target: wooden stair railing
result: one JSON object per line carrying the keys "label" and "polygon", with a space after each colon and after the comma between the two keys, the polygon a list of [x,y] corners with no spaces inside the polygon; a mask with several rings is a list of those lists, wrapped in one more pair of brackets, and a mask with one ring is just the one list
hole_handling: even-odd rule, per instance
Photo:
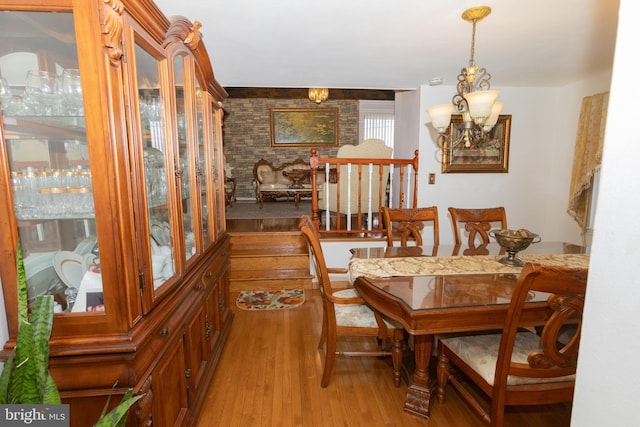
{"label": "wooden stair railing", "polygon": [[[381,210],[381,206],[417,208],[418,158],[419,152],[415,149],[415,156],[410,159],[317,157],[317,151],[314,147],[311,151],[310,163],[312,191],[312,219],[321,235],[335,237],[380,237],[385,235]],[[357,209],[351,210],[352,203],[342,203],[341,191],[340,180],[345,171],[351,175],[356,174],[357,188],[350,188],[354,185],[348,186],[348,198],[357,200]],[[339,184],[333,186],[336,198],[335,211],[329,212],[329,198],[318,200],[323,187],[328,190],[330,184]],[[371,191],[378,191],[377,198],[378,202],[376,206],[371,206]],[[364,181],[369,181],[369,186],[363,189],[363,178],[367,174],[370,179]],[[318,180],[318,172],[324,172],[324,179]],[[370,201],[366,206],[362,206],[362,199]],[[353,182],[351,176],[343,178]]]}

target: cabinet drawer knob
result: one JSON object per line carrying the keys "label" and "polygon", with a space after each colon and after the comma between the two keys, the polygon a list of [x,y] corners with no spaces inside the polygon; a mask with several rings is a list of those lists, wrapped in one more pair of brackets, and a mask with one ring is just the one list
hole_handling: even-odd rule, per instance
{"label": "cabinet drawer knob", "polygon": [[202,284],[198,282],[195,287],[196,290],[199,291],[203,289],[203,285]]}
{"label": "cabinet drawer knob", "polygon": [[209,278],[211,278],[213,276],[213,272],[210,271],[206,273],[206,277]]}
{"label": "cabinet drawer knob", "polygon": [[169,331],[168,327],[166,327],[162,329],[160,334],[162,338],[166,338],[168,336],[169,332]]}

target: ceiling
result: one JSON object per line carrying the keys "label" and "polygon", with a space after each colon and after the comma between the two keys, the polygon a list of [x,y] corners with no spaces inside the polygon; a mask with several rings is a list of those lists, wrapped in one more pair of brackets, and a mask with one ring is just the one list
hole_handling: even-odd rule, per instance
{"label": "ceiling", "polygon": [[486,67],[492,75],[493,86],[560,86],[611,68],[614,51],[619,0],[545,0],[527,1],[501,0],[326,0],[319,1],[289,0],[258,1],[254,0],[154,0],[167,16],[180,15],[202,23],[201,33],[210,56],[216,78],[224,87],[259,87],[302,88],[315,86],[335,88],[403,90],[414,89],[440,77],[445,85],[454,85],[457,75],[469,60],[472,25],[461,18],[462,12],[470,6],[489,5],[493,13],[477,24],[475,56],[477,65]]}

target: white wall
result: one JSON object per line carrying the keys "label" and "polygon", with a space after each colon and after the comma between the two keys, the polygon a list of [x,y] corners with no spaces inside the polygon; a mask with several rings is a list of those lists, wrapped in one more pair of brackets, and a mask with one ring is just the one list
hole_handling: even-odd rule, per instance
{"label": "white wall", "polygon": [[640,223],[637,218],[640,205],[640,169],[637,164],[640,157],[640,139],[635,128],[638,124],[632,104],[640,95],[635,64],[637,55],[637,41],[640,35],[636,17],[640,14],[640,3],[634,0],[620,0],[618,31],[601,172],[587,292],[572,418],[572,425],[577,427],[610,425],[615,426],[627,426],[638,425],[638,397],[640,393],[640,378],[637,373],[640,350],[640,317],[637,312],[640,299],[640,279],[638,273],[640,254]]}
{"label": "white wall", "polygon": [[414,152],[418,147],[415,142],[419,140],[419,130],[415,125],[420,119],[420,100],[418,91],[402,91],[395,94],[395,122],[394,149],[393,158],[413,158]]}

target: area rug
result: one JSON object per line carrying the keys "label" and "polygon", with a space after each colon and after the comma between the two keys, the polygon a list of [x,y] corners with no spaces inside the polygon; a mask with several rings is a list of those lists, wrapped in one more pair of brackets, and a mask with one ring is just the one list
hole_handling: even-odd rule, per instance
{"label": "area rug", "polygon": [[295,308],[301,306],[305,301],[305,297],[304,290],[300,289],[290,289],[288,290],[269,290],[247,291],[241,291],[236,301],[236,305],[241,309],[246,310],[278,310]]}
{"label": "area rug", "polygon": [[250,219],[273,218],[298,218],[303,214],[311,215],[311,202],[307,200],[300,201],[299,207],[296,209],[294,201],[277,200],[279,201],[265,201],[261,210],[259,204],[255,201],[239,201],[226,209],[226,219]]}

